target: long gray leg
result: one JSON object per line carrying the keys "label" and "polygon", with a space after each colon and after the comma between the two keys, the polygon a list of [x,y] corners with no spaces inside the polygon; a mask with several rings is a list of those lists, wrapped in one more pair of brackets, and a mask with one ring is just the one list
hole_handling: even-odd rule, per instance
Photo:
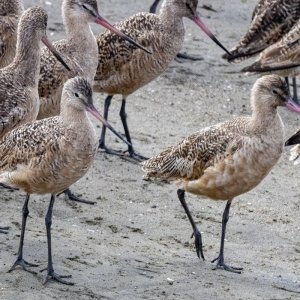
{"label": "long gray leg", "polygon": [[69,278],[72,276],[70,275],[60,275],[54,272],[52,256],[51,234],[52,216],[53,208],[55,200],[55,194],[54,196],[52,193],[50,202],[46,216],[45,221],[46,228],[47,232],[48,254],[48,263],[46,280],[45,280],[44,284],[51,280],[51,279],[60,283],[68,285],[74,285],[74,283],[63,280],[62,278]]}
{"label": "long gray leg", "polygon": [[126,104],[126,98],[122,98],[122,103],[120,111],[120,116],[123,126],[125,135],[127,140],[130,144],[130,146],[128,146],[128,150],[129,156],[138,161],[142,161],[147,159],[147,158],[135,152],[134,148],[133,148],[130,134],[129,129],[127,123],[127,115],[125,110]]}
{"label": "long gray leg", "polygon": [[195,223],[187,205],[185,199],[185,191],[181,189],[178,189],[177,191],[178,197],[188,217],[193,229],[193,231],[192,238],[194,235],[195,240],[195,244],[197,256],[200,258],[200,255],[202,259],[205,260],[203,252],[202,236]]}
{"label": "long gray leg", "polygon": [[25,202],[23,206],[22,213],[22,226],[21,231],[20,242],[18,251],[18,255],[17,259],[13,265],[8,272],[10,272],[16,269],[17,266],[19,266],[24,269],[24,270],[33,274],[35,274],[37,273],[27,268],[27,266],[32,267],[37,267],[38,265],[30,263],[23,259],[23,251],[24,239],[25,235],[26,223],[29,212],[28,208],[28,204],[30,197],[30,196],[28,193],[26,196]]}
{"label": "long gray leg", "polygon": [[224,262],[224,246],[225,240],[226,226],[229,219],[229,213],[232,200],[228,200],[230,201],[227,201],[225,209],[223,213],[222,224],[222,231],[220,249],[219,256],[213,260],[212,259],[212,263],[215,262],[217,262],[215,270],[216,269],[221,268],[227,271],[228,271],[240,274],[242,269],[244,268],[239,268],[226,265]]}

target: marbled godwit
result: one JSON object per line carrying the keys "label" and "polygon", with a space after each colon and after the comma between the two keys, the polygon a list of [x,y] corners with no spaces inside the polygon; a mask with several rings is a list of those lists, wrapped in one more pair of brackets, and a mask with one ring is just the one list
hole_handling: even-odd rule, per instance
{"label": "marbled godwit", "polygon": [[2,138],[0,145],[0,182],[22,189],[27,193],[26,200],[23,209],[22,227],[18,257],[10,272],[20,265],[24,270],[35,273],[26,266],[35,266],[23,260],[23,246],[26,223],[26,219],[28,215],[28,205],[30,194],[51,194],[51,199],[48,211],[45,219],[46,223],[48,247],[48,264],[46,281],[52,279],[65,284],[73,284],[64,280],[63,277],[54,272],[52,259],[51,244],[51,226],[52,210],[56,194],[64,190],[82,177],[89,169],[97,152],[98,142],[94,128],[87,115],[86,110],[102,122],[107,123],[94,107],[93,103],[91,86],[87,79],[76,77],[67,81],[63,89],[60,114],[61,115],[25,124],[11,131]]}
{"label": "marbled godwit", "polygon": [[0,118],[1,122],[0,133],[0,138],[9,131],[18,126],[25,123],[36,119],[39,109],[38,82],[40,66],[40,50],[41,46],[40,41],[44,43],[64,65],[67,69],[67,66],[48,40],[46,35],[47,19],[47,14],[41,7],[34,7],[25,11],[21,17],[18,27],[16,54],[11,64],[0,70]]}
{"label": "marbled godwit", "polygon": [[251,116],[236,118],[201,130],[190,136],[177,145],[169,148],[149,160],[142,163],[144,171],[148,177],[156,177],[169,180],[177,180],[180,186],[177,192],[180,201],[192,225],[196,248],[198,257],[204,258],[202,247],[202,237],[192,217],[185,201],[185,192],[206,196],[214,200],[228,200],[223,215],[221,244],[219,256],[211,262],[217,262],[216,268],[223,268],[228,271],[240,273],[241,269],[226,265],[224,261],[224,241],[230,206],[233,198],[250,190],[260,183],[279,159],[283,150],[284,140],[284,127],[277,110],[277,106],[286,106],[290,109],[300,113],[300,107],[290,99],[287,84],[278,75],[268,75],[257,80],[251,92],[251,104],[253,112]]}
{"label": "marbled godwit", "polygon": [[224,54],[223,57],[224,58],[231,62],[237,62],[258,54],[266,48],[276,42],[286,34],[294,25],[299,20],[300,14],[300,4],[299,0],[260,0],[253,12],[252,21],[247,32],[237,45],[231,51],[231,55]]}
{"label": "marbled godwit", "polygon": [[[41,119],[59,114],[60,108],[60,102],[63,85],[67,80],[77,74],[85,77],[89,79],[92,84],[96,73],[98,58],[98,49],[95,37],[90,28],[89,24],[94,22],[107,28],[112,32],[118,35],[123,39],[147,51],[146,49],[136,43],[125,34],[116,29],[100,16],[98,12],[97,0],[64,0],[62,4],[62,9],[63,19],[67,34],[67,38],[54,43],[55,48],[59,50],[65,57],[71,57],[76,63],[79,68],[77,73],[66,72],[54,59],[47,49],[43,49],[41,59],[41,71],[39,83],[40,109],[37,119]],[[91,204],[95,203],[80,199],[76,196],[69,189],[64,192],[70,200]]]}
{"label": "marbled godwit", "polygon": [[[97,73],[95,79],[94,91],[109,94],[105,100],[104,111],[104,117],[107,118],[109,108],[113,95],[122,94],[122,103],[120,113],[121,119],[127,140],[131,143],[131,139],[126,119],[125,105],[127,97],[141,87],[150,82],[164,72],[181,48],[184,39],[185,31],[183,21],[184,17],[191,19],[213,40],[222,48],[227,51],[202,22],[199,17],[197,11],[198,0],[164,0],[159,15],[148,13],[139,13],[117,24],[117,28],[129,34],[143,45],[149,47],[153,54],[149,55],[126,44],[118,38],[108,32],[97,35],[97,39],[99,51]],[[118,154],[118,152],[108,149],[105,144],[105,128],[103,126],[100,141],[100,147],[110,154]],[[131,145],[128,150],[130,156],[138,160],[145,158],[136,153]]]}
{"label": "marbled godwit", "polygon": [[38,81],[40,65],[40,41],[42,40],[57,57],[64,63],[57,52],[49,42],[46,37],[47,15],[45,11],[38,7],[34,7],[25,11],[21,17],[17,32],[17,39],[16,54],[12,63],[6,67],[0,70],[0,118],[1,122],[0,131],[0,138],[10,131],[14,128],[35,119],[38,113],[39,106],[38,87]]}
{"label": "marbled godwit", "polygon": [[[98,49],[95,37],[91,30],[89,23],[96,23],[103,26],[127,41],[147,51],[146,49],[136,43],[126,35],[120,31],[116,29],[100,16],[98,12],[97,0],[64,0],[62,4],[62,10],[63,20],[66,30],[67,38],[53,43],[55,48],[66,57],[71,57],[79,68],[76,73],[89,79],[92,84],[96,73],[98,60]],[[67,72],[55,61],[47,49],[43,49],[41,59],[41,73],[39,82],[40,110],[37,119],[41,119],[57,115],[59,115],[61,95],[63,85],[69,78],[74,77],[74,74]]]}
{"label": "marbled godwit", "polygon": [[293,77],[293,84],[294,100],[298,100],[297,94],[297,90],[296,81],[295,77],[300,74],[300,52],[299,48],[300,42],[300,19],[294,26],[281,40],[265,49],[260,55],[258,59],[251,65],[241,70],[243,71],[256,74],[273,73],[286,77],[286,78],[290,76]]}
{"label": "marbled godwit", "polygon": [[[183,53],[177,53],[176,57],[180,59],[186,59],[194,61],[202,60],[202,58],[197,57],[193,56]],[[155,0],[150,7],[149,12],[155,14],[157,10],[157,7],[159,3],[162,0]]]}
{"label": "marbled godwit", "polygon": [[24,9],[23,5],[21,0],[2,0],[0,3],[0,68],[4,67],[11,63],[15,55],[15,51],[17,40],[17,25],[20,17]]}

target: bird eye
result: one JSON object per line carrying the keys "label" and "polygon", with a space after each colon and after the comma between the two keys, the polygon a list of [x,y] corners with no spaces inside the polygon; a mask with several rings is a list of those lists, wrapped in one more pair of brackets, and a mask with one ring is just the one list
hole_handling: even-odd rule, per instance
{"label": "bird eye", "polygon": [[85,10],[89,10],[88,9],[83,3],[82,6]]}
{"label": "bird eye", "polygon": [[274,95],[278,95],[278,92],[276,90],[272,90],[272,92]]}
{"label": "bird eye", "polygon": [[79,95],[78,93],[77,93],[75,93],[75,97],[77,97],[78,99]]}

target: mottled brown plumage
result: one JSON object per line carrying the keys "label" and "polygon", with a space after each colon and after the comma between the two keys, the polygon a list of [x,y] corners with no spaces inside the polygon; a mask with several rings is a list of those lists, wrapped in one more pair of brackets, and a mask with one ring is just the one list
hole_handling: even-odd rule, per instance
{"label": "mottled brown plumage", "polygon": [[17,27],[19,19],[24,9],[23,5],[21,0],[2,0],[0,3],[0,69],[10,64],[15,56],[15,52],[17,40]]}
{"label": "mottled brown plumage", "polygon": [[258,3],[253,14],[252,21],[246,34],[240,41],[236,47],[231,50],[231,56],[224,54],[223,57],[224,58],[231,62],[239,62],[239,61],[250,57],[259,53],[269,46],[273,44],[283,37],[294,25],[299,20],[300,14],[300,4],[299,0],[263,0]]}
{"label": "mottled brown plumage", "polygon": [[[125,106],[127,97],[138,89],[155,79],[164,72],[181,48],[184,40],[185,31],[184,27],[183,18],[185,17],[194,21],[199,25],[197,10],[198,0],[164,0],[158,15],[147,13],[138,13],[121,22],[117,23],[116,27],[130,36],[153,53],[150,55],[123,41],[119,38],[107,31],[98,35],[97,40],[99,52],[98,59],[98,68],[95,78],[94,91],[105,93],[109,95],[105,102],[105,111],[104,116],[108,115],[108,109],[112,96],[117,94],[121,94],[123,98],[120,114],[127,140],[131,143],[131,139],[126,120]],[[105,141],[105,126],[101,134],[100,147],[111,153],[112,151],[106,148]],[[135,153],[132,147],[128,148],[129,155],[137,159],[144,158]],[[216,39],[212,35],[208,34],[214,41]],[[206,33],[208,32],[201,27]]]}
{"label": "mottled brown plumage", "polygon": [[280,40],[276,43],[267,48],[261,53],[259,57],[252,65],[246,67],[241,71],[245,72],[249,72],[259,74],[268,72],[277,74],[281,76],[290,77],[288,76],[294,77],[299,75],[300,73],[300,19],[289,32]]}
{"label": "mottled brown plumage", "polygon": [[108,22],[99,15],[98,8],[96,0],[64,0],[62,4],[62,9],[64,24],[66,28],[67,38],[54,43],[55,47],[67,58],[69,58],[69,62],[72,66],[73,72],[68,72],[61,67],[54,59],[46,49],[43,50],[41,60],[41,72],[39,84],[39,92],[41,103],[38,119],[59,115],[61,94],[64,82],[76,75],[85,76],[92,84],[96,73],[98,48],[95,37],[92,32],[89,23],[97,23],[114,32],[133,43],[136,43],[121,32],[117,32]]}
{"label": "mottled brown plumage", "polygon": [[23,243],[28,207],[29,195],[33,193],[40,194],[52,194],[46,221],[48,244],[48,270],[47,280],[53,279],[66,284],[71,284],[54,272],[52,264],[51,243],[50,233],[52,210],[56,194],[64,190],[79,179],[88,171],[97,152],[98,142],[94,128],[86,113],[88,111],[95,115],[98,114],[93,105],[92,89],[87,79],[76,77],[67,81],[63,89],[60,115],[58,116],[25,124],[11,131],[1,139],[0,148],[0,183],[5,183],[11,186],[17,187],[25,191],[27,195],[23,211],[22,231],[18,258],[10,271],[20,266],[27,271],[31,271],[26,268],[31,265],[23,260]]}
{"label": "mottled brown plumage", "polygon": [[[300,113],[300,108],[290,99],[287,85],[278,75],[270,75],[258,79],[252,90],[251,97],[252,115],[239,117],[216,125],[205,128],[185,139],[179,144],[169,148],[141,164],[146,177],[155,177],[168,180],[176,180],[180,187],[178,195],[192,223],[196,240],[197,253],[203,257],[201,239],[201,234],[197,229],[190,215],[184,199],[184,191],[199,195],[203,195],[215,200],[228,200],[223,220],[224,237],[226,223],[228,219],[229,207],[233,198],[254,188],[270,171],[277,162],[283,150],[284,140],[284,130],[282,122],[277,110],[277,106],[285,106]],[[225,265],[222,251],[224,250],[224,239],[222,234],[223,250],[221,245],[220,255],[217,259],[217,266],[233,272],[239,272],[239,270]]]}
{"label": "mottled brown plumage", "polygon": [[[8,133],[1,141],[0,148],[0,182],[23,189],[28,194],[34,193],[41,194],[51,193],[56,194],[62,191],[83,176],[89,168],[96,153],[97,145],[97,140],[95,135],[95,131],[85,112],[85,103],[92,103],[92,93],[90,85],[87,80],[76,76],[74,79],[70,80],[65,84],[64,91],[62,98],[61,114],[58,116],[37,121],[25,124]],[[82,95],[80,99],[76,97],[75,94]],[[81,99],[86,101],[82,103]]]}
{"label": "mottled brown plumage", "polygon": [[[58,115],[60,111],[60,102],[63,85],[69,79],[77,75],[85,76],[92,83],[96,73],[97,61],[97,46],[95,38],[91,30],[89,23],[94,22],[96,18],[90,13],[93,11],[98,14],[98,9],[96,0],[64,0],[62,4],[62,11],[63,19],[67,34],[67,38],[53,43],[55,48],[68,60],[73,67],[73,72],[69,72],[63,68],[46,48],[42,48],[40,76],[39,82],[40,110],[37,118],[41,119],[53,116]],[[83,5],[90,5],[90,10],[84,9]]]}
{"label": "mottled brown plumage", "polygon": [[0,70],[0,137],[14,128],[29,121],[35,120],[38,113],[39,106],[38,87],[38,81],[40,61],[40,41],[46,35],[47,15],[43,8],[35,7],[27,10],[23,13],[18,26],[18,35],[15,58],[11,64]]}

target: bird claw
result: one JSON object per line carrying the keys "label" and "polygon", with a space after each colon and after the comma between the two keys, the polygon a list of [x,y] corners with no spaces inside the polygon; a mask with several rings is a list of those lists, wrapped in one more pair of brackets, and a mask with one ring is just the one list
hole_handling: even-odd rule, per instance
{"label": "bird claw", "polygon": [[64,280],[62,279],[64,278],[70,278],[73,276],[71,275],[60,275],[56,273],[53,271],[49,272],[48,270],[48,273],[43,284],[45,285],[47,283],[51,280],[53,280],[66,285],[75,285],[73,284],[75,283]]}
{"label": "bird claw", "polygon": [[87,200],[81,199],[72,193],[70,189],[67,189],[57,195],[58,196],[64,193],[69,200],[72,201],[73,201],[86,204],[93,205],[97,203],[93,201],[89,201]]}
{"label": "bird claw", "polygon": [[132,159],[137,161],[140,162],[150,159],[146,157],[139,154],[134,151],[127,151],[124,153],[128,152],[129,157],[133,158]]}
{"label": "bird claw", "polygon": [[229,266],[224,263],[224,258],[222,256],[218,256],[218,257],[212,260],[211,263],[217,262],[216,266],[213,269],[213,270],[222,269],[226,271],[232,272],[234,273],[241,274],[241,272],[243,269],[244,268]]}
{"label": "bird claw", "polygon": [[37,274],[36,272],[29,269],[26,267],[37,267],[40,265],[30,263],[23,259],[24,258],[19,259],[19,257],[10,269],[9,269],[8,273],[9,273],[16,269],[17,266],[19,266],[24,270],[35,275]]}
{"label": "bird claw", "polygon": [[192,239],[194,236],[195,240],[195,244],[196,252],[199,259],[201,255],[202,260],[205,260],[203,252],[203,249],[202,236],[199,230],[196,228],[192,234],[191,237]]}

